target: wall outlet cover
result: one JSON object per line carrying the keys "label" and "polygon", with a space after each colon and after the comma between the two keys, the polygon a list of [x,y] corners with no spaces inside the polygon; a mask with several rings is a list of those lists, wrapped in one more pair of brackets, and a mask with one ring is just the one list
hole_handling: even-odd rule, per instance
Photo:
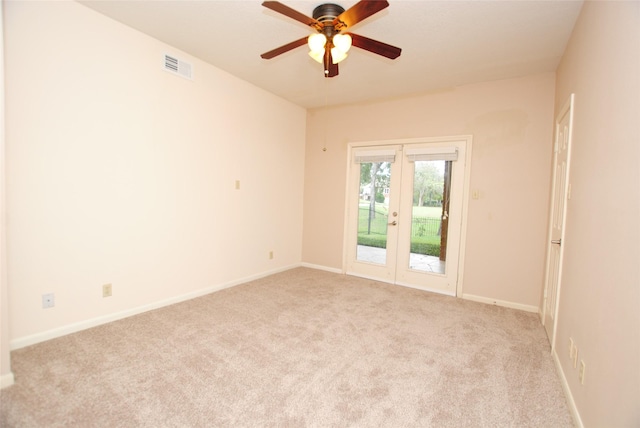
{"label": "wall outlet cover", "polygon": [[55,296],[52,292],[47,294],[43,294],[42,297],[42,306],[44,309],[49,308],[51,308],[55,306]]}

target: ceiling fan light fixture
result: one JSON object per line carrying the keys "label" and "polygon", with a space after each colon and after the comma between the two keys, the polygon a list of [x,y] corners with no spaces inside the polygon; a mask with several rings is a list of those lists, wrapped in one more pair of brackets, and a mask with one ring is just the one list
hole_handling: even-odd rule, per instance
{"label": "ceiling fan light fixture", "polygon": [[333,36],[332,42],[334,47],[338,49],[346,54],[349,50],[352,44],[352,37],[348,34],[337,34]]}
{"label": "ceiling fan light fixture", "polygon": [[336,47],[333,47],[331,50],[332,60],[334,64],[337,64],[343,60],[347,57],[347,53],[343,51]]}
{"label": "ceiling fan light fixture", "polygon": [[337,64],[343,60],[347,57],[347,53],[352,45],[352,39],[350,35],[346,34],[338,34],[333,35],[331,42],[333,46],[331,50],[332,60],[334,64]]}
{"label": "ceiling fan light fixture", "polygon": [[312,52],[319,52],[323,53],[327,41],[327,37],[321,33],[312,34],[308,37],[307,41],[309,47]]}
{"label": "ceiling fan light fixture", "polygon": [[319,63],[323,63],[324,57],[324,50],[320,51],[311,51],[309,52],[309,56]]}

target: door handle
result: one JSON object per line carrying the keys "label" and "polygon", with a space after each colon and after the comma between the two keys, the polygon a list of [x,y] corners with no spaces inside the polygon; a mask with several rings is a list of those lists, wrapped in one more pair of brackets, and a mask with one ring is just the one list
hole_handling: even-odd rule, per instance
{"label": "door handle", "polygon": [[389,222],[388,225],[392,225],[393,226],[397,225],[397,221],[394,220],[393,222]]}
{"label": "door handle", "polygon": [[557,240],[551,240],[551,244],[554,244],[561,245],[561,241],[563,240],[559,239]]}

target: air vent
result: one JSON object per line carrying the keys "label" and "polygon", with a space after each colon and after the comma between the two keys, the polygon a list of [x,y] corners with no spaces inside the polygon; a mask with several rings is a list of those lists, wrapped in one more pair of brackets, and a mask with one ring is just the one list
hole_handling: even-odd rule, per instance
{"label": "air vent", "polygon": [[193,69],[192,64],[174,57],[165,53],[164,57],[163,66],[164,70],[188,79],[193,80]]}

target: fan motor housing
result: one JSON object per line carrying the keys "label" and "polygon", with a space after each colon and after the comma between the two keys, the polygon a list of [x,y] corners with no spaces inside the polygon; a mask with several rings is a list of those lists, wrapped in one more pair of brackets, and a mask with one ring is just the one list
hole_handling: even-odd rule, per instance
{"label": "fan motor housing", "polygon": [[317,6],[313,11],[313,18],[320,22],[324,23],[327,21],[333,21],[334,19],[345,11],[345,9],[337,4],[328,3]]}

